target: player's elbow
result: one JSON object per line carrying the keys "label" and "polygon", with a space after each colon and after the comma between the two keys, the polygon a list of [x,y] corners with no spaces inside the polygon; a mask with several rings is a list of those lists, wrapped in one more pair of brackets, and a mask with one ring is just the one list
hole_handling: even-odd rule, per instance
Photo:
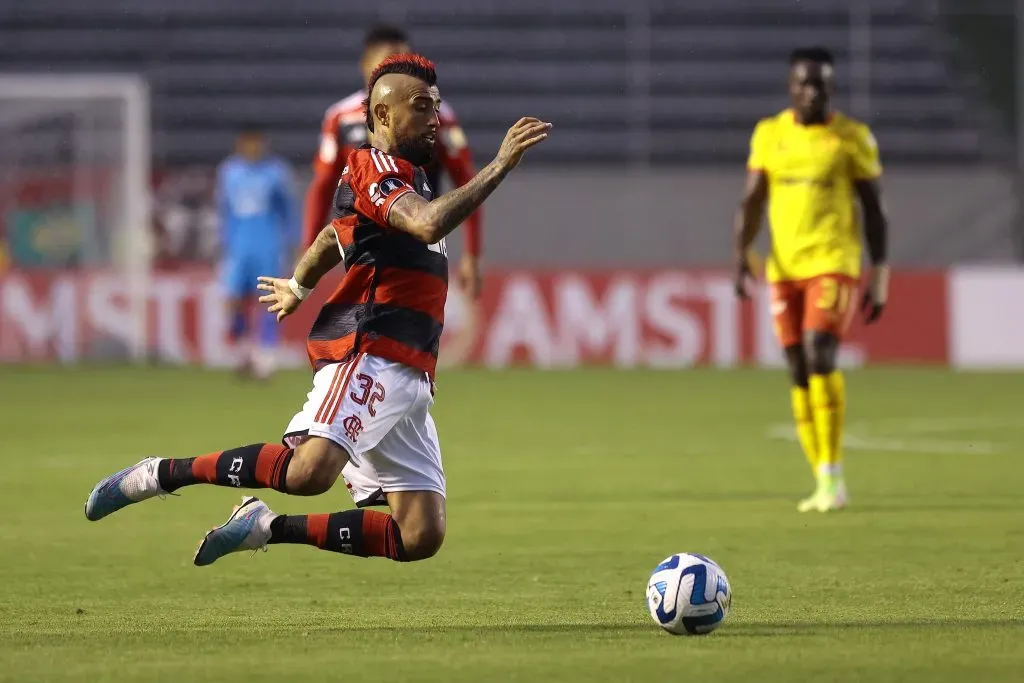
{"label": "player's elbow", "polygon": [[766,199],[766,194],[762,192],[759,188],[744,193],[739,203],[739,209],[745,213],[757,212],[763,209]]}
{"label": "player's elbow", "polygon": [[336,230],[333,225],[329,224],[322,228],[318,234],[315,241],[318,242],[325,247],[333,247],[338,241]]}
{"label": "player's elbow", "polygon": [[408,232],[418,239],[426,244],[437,244],[444,236],[443,226],[433,221],[427,220],[412,221],[408,228]]}
{"label": "player's elbow", "polygon": [[394,203],[387,217],[389,225],[410,235],[416,239],[426,244],[434,244],[440,241],[446,233],[443,217],[436,207],[429,204],[413,193],[409,192]]}
{"label": "player's elbow", "polygon": [[425,241],[428,244],[437,244],[444,238],[445,232],[441,226],[432,225],[429,229]]}

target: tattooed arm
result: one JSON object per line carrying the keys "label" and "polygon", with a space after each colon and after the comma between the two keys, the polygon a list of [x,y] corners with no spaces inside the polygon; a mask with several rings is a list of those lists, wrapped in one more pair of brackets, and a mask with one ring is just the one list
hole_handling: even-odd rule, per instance
{"label": "tattooed arm", "polygon": [[508,132],[495,159],[465,184],[430,202],[410,191],[396,200],[388,214],[388,221],[391,226],[409,233],[426,243],[436,243],[451,232],[478,208],[520,161],[526,150],[546,138],[551,124],[527,117],[519,120]]}
{"label": "tattooed arm", "polygon": [[416,193],[410,191],[396,201],[388,215],[388,221],[391,226],[409,233],[427,243],[436,243],[449,234],[480,206],[501,182],[509,171],[496,160],[486,166],[466,184],[447,193],[432,202],[428,202]]}
{"label": "tattooed arm", "polygon": [[331,224],[321,230],[317,237],[300,259],[294,270],[294,278],[301,287],[313,289],[322,277],[342,261],[342,257],[335,229]]}

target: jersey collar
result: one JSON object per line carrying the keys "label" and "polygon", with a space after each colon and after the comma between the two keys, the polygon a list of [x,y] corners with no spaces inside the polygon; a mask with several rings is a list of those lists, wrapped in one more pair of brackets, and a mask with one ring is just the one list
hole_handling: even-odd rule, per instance
{"label": "jersey collar", "polygon": [[835,110],[831,110],[823,123],[819,124],[804,124],[799,121],[795,110],[789,107],[788,111],[791,121],[796,127],[807,128],[820,125],[823,126],[830,126],[834,121],[836,114]]}

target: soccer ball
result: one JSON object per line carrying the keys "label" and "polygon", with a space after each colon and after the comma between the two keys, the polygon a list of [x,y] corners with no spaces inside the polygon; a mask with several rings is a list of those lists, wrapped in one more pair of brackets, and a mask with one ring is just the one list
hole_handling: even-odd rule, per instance
{"label": "soccer ball", "polygon": [[721,567],[712,560],[702,555],[681,553],[667,558],[655,568],[649,579],[646,592],[647,606],[654,621],[667,632],[676,635],[698,635],[711,633],[725,620],[731,605],[732,594],[728,579]]}

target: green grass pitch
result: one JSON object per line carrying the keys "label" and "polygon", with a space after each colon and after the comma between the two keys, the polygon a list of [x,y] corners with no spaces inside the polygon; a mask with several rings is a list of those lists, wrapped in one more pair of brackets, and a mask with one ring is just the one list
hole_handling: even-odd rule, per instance
{"label": "green grass pitch", "polygon": [[[149,501],[96,523],[86,522],[81,508],[94,481],[148,454],[182,457],[245,443],[277,439],[309,388],[308,373],[287,373],[262,386],[199,370],[0,368],[2,451],[0,470],[0,681],[493,681],[653,681],[661,678],[722,681],[1021,681],[1024,664],[1024,376],[875,368],[849,373],[850,430],[847,469],[853,507],[835,515],[798,515],[794,503],[811,488],[807,469],[789,431],[789,401],[784,374],[773,372],[443,372],[435,409],[449,479],[449,532],[439,557],[405,566],[287,546],[228,557],[208,569],[191,566],[192,551],[205,530],[224,521],[240,492],[210,487],[185,488],[180,497]],[[647,575],[664,556],[683,551],[706,553],[724,566],[734,589],[733,613],[719,632],[703,638],[669,637],[652,624],[643,603]],[[351,507],[343,486],[317,498],[265,497],[276,512],[326,512]]]}

